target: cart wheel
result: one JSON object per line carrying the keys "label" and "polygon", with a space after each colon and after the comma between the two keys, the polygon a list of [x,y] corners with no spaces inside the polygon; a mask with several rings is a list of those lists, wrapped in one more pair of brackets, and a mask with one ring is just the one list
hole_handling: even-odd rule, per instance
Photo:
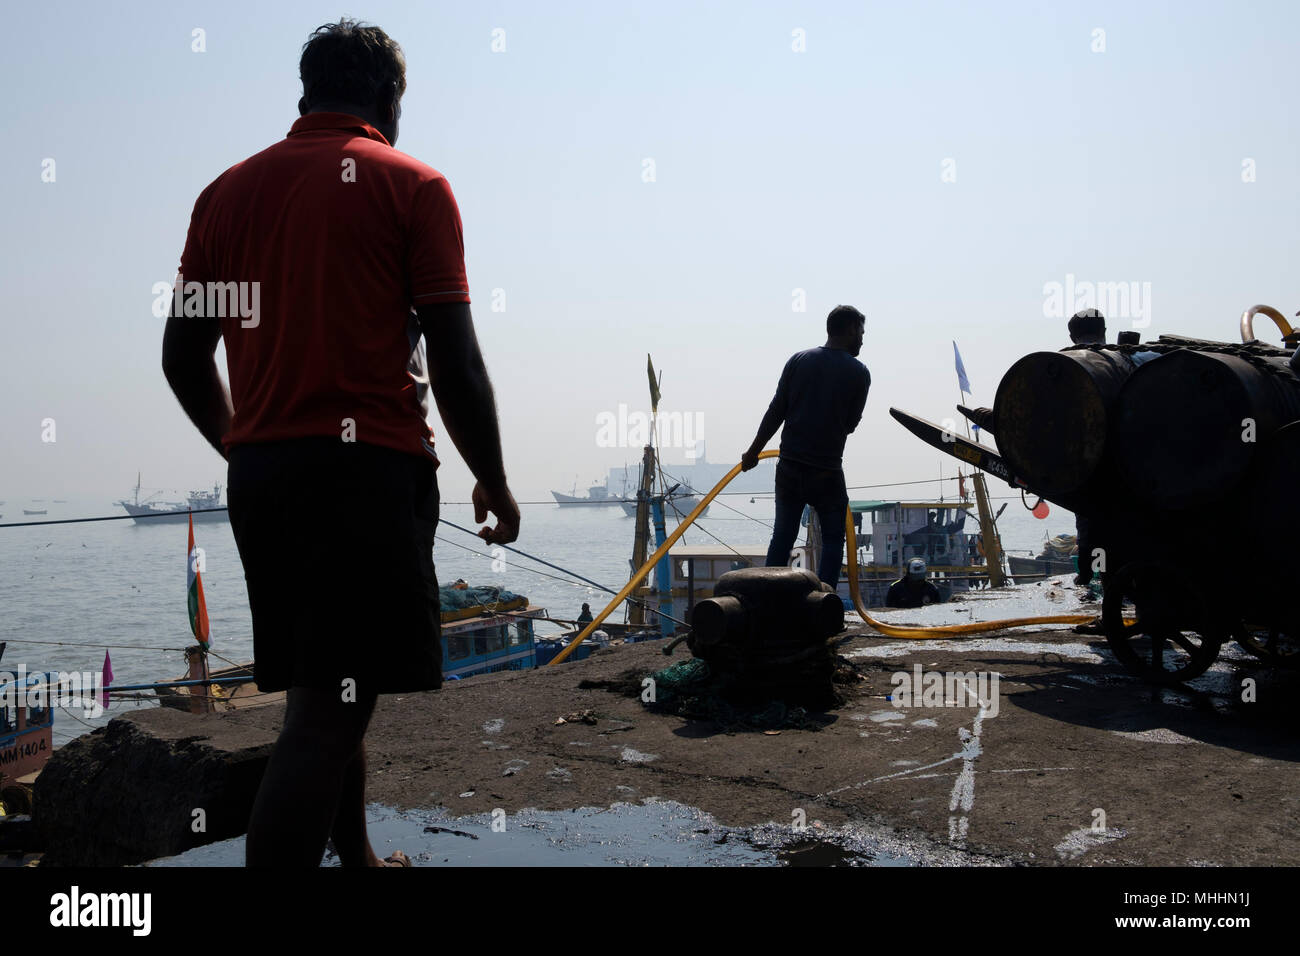
{"label": "cart wheel", "polygon": [[[1194,678],[1205,672],[1214,661],[1225,638],[1224,629],[1214,624],[1202,596],[1172,567],[1156,563],[1133,563],[1123,567],[1106,581],[1103,605],[1103,624],[1108,642],[1114,654],[1129,671],[1149,682],[1164,685],[1174,685]],[[1123,613],[1126,602],[1133,604],[1134,618],[1126,619]]]}
{"label": "cart wheel", "polygon": [[1239,622],[1234,626],[1232,636],[1242,648],[1254,656],[1271,665],[1287,668],[1300,669],[1300,640],[1294,630],[1281,630],[1275,626],[1258,625]]}

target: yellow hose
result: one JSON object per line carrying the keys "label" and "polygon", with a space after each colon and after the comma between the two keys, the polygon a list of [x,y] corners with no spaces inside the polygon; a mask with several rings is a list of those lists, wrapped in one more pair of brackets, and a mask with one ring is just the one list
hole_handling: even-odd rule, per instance
{"label": "yellow hose", "polygon": [[[741,470],[741,464],[737,463],[678,525],[672,533],[601,612],[551,661],[550,666],[563,662],[581,642],[585,640],[624,599],[648,576],[649,572],[680,538],[686,529]],[[778,457],[779,451],[771,450],[759,453],[759,459]]]}
{"label": "yellow hose", "polygon": [[[857,542],[851,508],[846,513],[846,539],[850,594],[856,610],[866,624],[885,636],[923,640],[990,632],[1012,627],[1041,624],[1078,624],[1093,621],[1096,615],[1066,615],[1031,617],[928,627],[890,625],[872,618],[867,612],[861,600],[858,569],[856,558]],[[722,490],[740,473],[742,466],[738,462],[678,525],[663,543],[601,612],[550,662],[548,666],[562,663],[648,575],[650,571],[668,552],[685,531]],[[766,450],[757,455],[760,460],[779,457],[778,450]]]}
{"label": "yellow hose", "polygon": [[984,633],[1021,626],[1053,623],[1062,624],[1080,624],[1095,620],[1096,615],[1064,615],[1015,618],[983,622],[925,627],[891,625],[873,618],[867,612],[861,599],[858,569],[856,560],[857,542],[851,508],[846,517],[846,544],[850,593],[855,609],[866,624],[885,636],[917,640],[936,640],[954,636]]}

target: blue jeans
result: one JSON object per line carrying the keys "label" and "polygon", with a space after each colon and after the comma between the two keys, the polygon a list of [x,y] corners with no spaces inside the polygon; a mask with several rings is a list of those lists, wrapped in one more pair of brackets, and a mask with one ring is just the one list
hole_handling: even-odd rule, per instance
{"label": "blue jeans", "polygon": [[835,588],[838,582],[843,552],[848,499],[843,469],[827,470],[780,458],[777,465],[775,479],[775,497],[776,513],[774,529],[765,564],[770,567],[787,565],[799,531],[801,515],[806,504],[816,512],[821,524],[823,545],[818,567],[820,579]]}

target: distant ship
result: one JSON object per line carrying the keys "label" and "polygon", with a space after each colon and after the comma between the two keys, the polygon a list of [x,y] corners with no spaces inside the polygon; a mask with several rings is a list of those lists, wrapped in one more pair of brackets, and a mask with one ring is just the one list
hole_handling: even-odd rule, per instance
{"label": "distant ship", "polygon": [[212,491],[190,491],[186,502],[167,502],[150,500],[153,496],[142,501],[140,497],[141,486],[139,473],[133,501],[122,500],[115,503],[121,506],[139,523],[174,522],[187,521],[191,512],[195,522],[228,521],[228,512],[221,502],[221,484],[214,484]]}
{"label": "distant ship", "polygon": [[588,488],[588,496],[582,497],[576,495],[576,482],[571,494],[565,494],[555,491],[551,492],[557,504],[562,506],[581,505],[617,505],[631,500],[635,509],[635,499],[630,499],[624,495],[610,495],[608,479],[604,485],[594,485]]}
{"label": "distant ship", "polygon": [[[554,491],[550,492],[559,506],[621,506],[626,516],[635,517],[637,509],[637,494],[628,494],[627,466],[623,466],[623,493],[616,495],[610,492],[610,477],[603,484],[589,486],[587,496],[576,496],[576,482],[570,495]],[[665,518],[671,522],[690,513],[699,502],[701,497],[699,493],[679,483],[670,488],[665,499]],[[707,515],[707,507],[700,517]]]}

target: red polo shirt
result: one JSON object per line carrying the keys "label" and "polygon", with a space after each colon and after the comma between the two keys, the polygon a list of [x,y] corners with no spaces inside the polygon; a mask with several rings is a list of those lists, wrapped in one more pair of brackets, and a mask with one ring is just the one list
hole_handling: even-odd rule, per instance
{"label": "red polo shirt", "polygon": [[284,140],[228,169],[201,193],[195,204],[179,271],[190,293],[214,283],[237,283],[244,308],[224,307],[221,319],[234,412],[226,446],[309,436],[335,436],[432,456],[432,431],[427,422],[428,380],[413,306],[433,302],[469,302],[459,210],[446,179],[433,168],[392,148],[382,134],[356,116],[317,112],[298,119]]}

